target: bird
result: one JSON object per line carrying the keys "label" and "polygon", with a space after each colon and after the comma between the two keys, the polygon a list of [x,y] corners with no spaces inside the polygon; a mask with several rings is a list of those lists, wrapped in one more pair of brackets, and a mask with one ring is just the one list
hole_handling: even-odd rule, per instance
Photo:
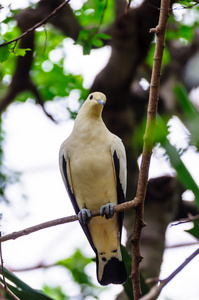
{"label": "bird", "polygon": [[[127,277],[126,271],[121,252],[121,240],[123,217],[123,212],[114,215],[113,206],[125,202],[126,192],[127,173],[126,164],[126,154],[124,146],[120,138],[109,131],[103,121],[102,116],[103,107],[106,103],[106,96],[100,92],[92,92],[87,98],[79,110],[75,120],[73,129],[71,135],[61,144],[59,155],[59,164],[62,177],[67,191],[82,228],[90,244],[96,255],[96,270],[98,282],[102,285],[115,284],[121,284],[125,282]],[[100,209],[100,216],[91,218],[91,211]]]}

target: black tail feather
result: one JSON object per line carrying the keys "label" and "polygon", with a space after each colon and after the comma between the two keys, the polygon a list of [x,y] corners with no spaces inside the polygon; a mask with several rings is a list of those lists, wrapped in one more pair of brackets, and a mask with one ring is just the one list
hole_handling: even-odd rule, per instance
{"label": "black tail feather", "polygon": [[[107,263],[104,267],[103,274],[101,279],[100,281],[98,277],[98,280],[101,285],[107,285],[111,283],[116,284],[121,284],[125,282],[127,278],[127,275],[125,267],[124,262],[119,260],[115,257],[112,257]],[[97,272],[98,274],[98,269]]]}

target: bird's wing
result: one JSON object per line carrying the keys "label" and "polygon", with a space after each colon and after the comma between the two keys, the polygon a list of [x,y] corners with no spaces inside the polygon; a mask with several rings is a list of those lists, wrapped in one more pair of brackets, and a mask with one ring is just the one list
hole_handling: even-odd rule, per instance
{"label": "bird's wing", "polygon": [[[127,172],[126,163],[126,156],[125,149],[121,141],[118,137],[115,136],[115,140],[112,145],[111,147],[111,151],[113,162],[116,177],[117,191],[117,203],[120,204],[124,202],[125,201],[126,193]],[[124,213],[120,211],[119,216],[120,238],[121,239],[122,224],[123,220]]]}
{"label": "bird's wing", "polygon": [[[67,150],[63,151],[62,146],[61,148],[59,158],[60,169],[65,186],[67,190],[68,194],[73,206],[76,213],[77,215],[80,210],[77,203],[73,189],[72,181],[70,169],[70,161],[67,155]],[[80,222],[80,224],[91,246],[96,253],[96,249],[93,242],[89,229],[87,224],[84,224]]]}

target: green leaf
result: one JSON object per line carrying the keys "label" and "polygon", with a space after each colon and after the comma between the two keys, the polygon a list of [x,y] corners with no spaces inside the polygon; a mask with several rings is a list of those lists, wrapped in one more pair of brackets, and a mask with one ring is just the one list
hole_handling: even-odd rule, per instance
{"label": "green leaf", "polygon": [[111,36],[105,33],[97,33],[95,36],[101,39],[108,40],[112,38]]}
{"label": "green leaf", "polygon": [[198,220],[194,220],[193,223],[194,224],[193,228],[192,228],[188,230],[185,230],[196,238],[199,239],[199,220],[197,219]]}
{"label": "green leaf", "polygon": [[[16,296],[20,298],[20,300],[34,299],[35,300],[51,300],[53,299],[47,296],[42,292],[31,288],[30,286],[25,283],[12,273],[8,271],[8,270],[4,268],[4,270],[5,278],[9,280],[9,282],[7,282],[7,284],[9,288]],[[2,274],[2,268],[0,265],[0,271]],[[11,284],[9,283],[13,283],[14,285],[14,286]]]}
{"label": "green leaf", "polygon": [[103,41],[98,38],[95,36],[92,40],[92,44],[96,47],[100,48],[101,47],[104,45]]}
{"label": "green leaf", "polygon": [[86,42],[83,46],[83,54],[85,55],[89,55],[92,48],[92,45],[90,44],[86,44]]}
{"label": "green leaf", "polygon": [[[1,63],[7,60],[9,56],[9,54],[10,54],[8,45],[4,45],[6,46],[1,46],[0,49],[0,61]],[[5,40],[1,40],[0,43],[1,44],[5,43],[6,42]]]}
{"label": "green leaf", "polygon": [[78,41],[76,43],[79,41],[83,41],[88,40],[88,39],[90,35],[90,31],[88,30],[82,30],[79,32]]}
{"label": "green leaf", "polygon": [[156,142],[160,142],[161,146],[165,149],[167,154],[168,154],[170,161],[170,162],[176,171],[177,172],[177,176],[179,180],[184,186],[186,189],[190,190],[194,193],[197,206],[199,207],[199,189],[197,185],[192,176],[182,161],[179,153],[174,146],[172,146],[167,138],[168,130],[167,131],[167,126],[159,115],[157,115],[157,130],[162,132],[161,139],[158,141],[157,135],[155,138]]}
{"label": "green leaf", "polygon": [[187,127],[191,134],[191,144],[195,145],[199,150],[199,125],[198,127],[199,121],[199,115],[195,107],[189,98],[188,94],[185,88],[181,83],[174,88],[174,92],[181,107],[186,118],[184,122],[185,122],[186,127]]}
{"label": "green leaf", "polygon": [[17,56],[25,56],[27,51],[33,51],[29,48],[25,49],[20,48],[13,51],[13,53]]}
{"label": "green leaf", "polygon": [[103,46],[104,44],[103,39],[106,40],[111,38],[110,36],[104,33],[97,33],[98,29],[99,28],[95,27],[91,29],[93,30],[81,30],[80,32],[77,41],[73,44],[80,44],[83,48],[83,54],[86,55],[90,54],[90,52],[92,48],[92,46],[98,47],[98,48]]}
{"label": "green leaf", "polygon": [[175,85],[174,92],[176,96],[178,101],[187,117],[191,119],[197,116],[198,114],[195,107],[194,106],[190,100],[187,92],[185,88],[182,84],[180,84],[176,86]]}
{"label": "green leaf", "polygon": [[80,249],[76,249],[74,253],[68,258],[57,262],[56,265],[62,266],[70,271],[75,282],[78,283],[81,289],[81,295],[83,296],[82,299],[84,299],[88,296],[91,297],[98,299],[98,295],[106,289],[106,287],[102,288],[103,287],[99,287],[92,283],[90,276],[86,275],[85,269],[87,265],[93,262],[93,260],[92,259],[85,256],[83,254]]}
{"label": "green leaf", "polygon": [[92,40],[92,44],[96,47],[102,47],[104,44],[103,40],[106,40],[111,39],[111,36],[108,35],[103,33],[97,33],[93,36]]}
{"label": "green leaf", "polygon": [[90,279],[88,275],[86,274],[84,270],[87,265],[92,262],[92,259],[89,258],[84,256],[81,251],[80,249],[76,249],[75,253],[70,257],[64,260],[58,261],[56,264],[64,267],[70,270],[75,281],[79,283],[80,284],[88,284],[90,283]]}
{"label": "green leaf", "polygon": [[69,297],[65,294],[63,292],[61,287],[60,286],[52,287],[46,285],[42,287],[44,288],[43,289],[45,293],[46,294],[53,298],[53,299],[66,300],[70,299],[70,297]]}
{"label": "green leaf", "polygon": [[[103,21],[101,25],[104,27],[108,27],[109,26],[114,22],[116,9],[115,8],[115,1],[113,0],[108,0],[110,1],[104,0],[87,0],[89,1],[85,1],[81,9],[77,10],[74,12],[81,26],[85,28],[86,27],[99,26],[100,22]],[[103,16],[103,20],[102,21],[102,16]]]}

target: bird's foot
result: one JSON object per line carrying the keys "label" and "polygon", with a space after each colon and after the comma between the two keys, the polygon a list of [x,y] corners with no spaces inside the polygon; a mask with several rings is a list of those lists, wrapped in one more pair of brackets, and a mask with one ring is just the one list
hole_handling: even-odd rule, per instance
{"label": "bird's foot", "polygon": [[92,217],[91,218],[91,214],[90,210],[86,209],[87,208],[83,208],[79,211],[78,216],[78,218],[80,222],[84,224],[88,224],[90,221]]}
{"label": "bird's foot", "polygon": [[107,219],[112,218],[114,214],[113,209],[114,205],[112,203],[108,203],[108,204],[101,206],[100,211],[100,215],[103,216],[105,215],[106,220]]}

